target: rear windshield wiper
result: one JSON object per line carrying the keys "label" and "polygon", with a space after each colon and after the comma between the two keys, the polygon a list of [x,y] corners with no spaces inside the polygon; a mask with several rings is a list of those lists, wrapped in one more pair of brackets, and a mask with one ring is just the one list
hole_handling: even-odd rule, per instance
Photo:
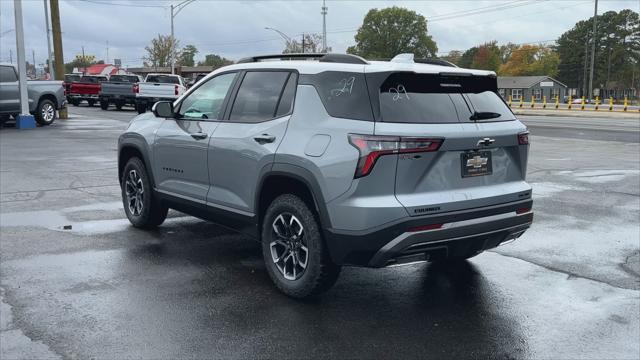
{"label": "rear windshield wiper", "polygon": [[490,119],[497,118],[503,115],[493,112],[480,112],[476,111],[470,116],[469,120],[473,120],[473,121]]}

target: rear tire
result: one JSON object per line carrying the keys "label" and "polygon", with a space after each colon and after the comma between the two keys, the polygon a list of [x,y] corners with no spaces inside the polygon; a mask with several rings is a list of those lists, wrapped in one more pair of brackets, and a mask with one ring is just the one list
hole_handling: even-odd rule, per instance
{"label": "rear tire", "polygon": [[304,298],[317,295],[330,289],[337,280],[340,273],[341,267],[333,263],[330,258],[321,234],[319,224],[314,214],[303,200],[293,194],[285,194],[276,198],[270,205],[266,211],[262,225],[262,244],[263,256],[268,273],[275,285],[286,295],[296,298]]}
{"label": "rear tire", "polygon": [[100,108],[103,110],[108,110],[109,104],[109,102],[107,101],[100,101]]}
{"label": "rear tire", "polygon": [[124,105],[124,103],[120,101],[119,101],[115,103],[115,106],[118,111],[122,110],[122,108]]}
{"label": "rear tire", "polygon": [[69,102],[74,106],[79,106],[80,102],[80,101],[76,99],[73,99]]}
{"label": "rear tire", "polygon": [[133,226],[144,229],[152,229],[162,224],[167,216],[168,208],[161,203],[157,195],[151,186],[150,179],[143,161],[136,157],[131,157],[125,166],[121,181],[121,187],[123,204],[127,217]]}
{"label": "rear tire", "polygon": [[55,121],[56,117],[56,111],[55,104],[50,100],[46,99],[42,99],[38,104],[36,108],[35,115],[34,114],[35,119],[38,124],[43,126],[50,125]]}
{"label": "rear tire", "polygon": [[146,104],[142,103],[136,103],[136,111],[140,114],[142,114],[146,112],[147,108]]}

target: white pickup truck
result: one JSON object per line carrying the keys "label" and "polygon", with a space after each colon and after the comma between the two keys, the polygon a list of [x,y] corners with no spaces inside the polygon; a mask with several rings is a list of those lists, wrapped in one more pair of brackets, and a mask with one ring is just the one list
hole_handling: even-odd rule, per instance
{"label": "white pickup truck", "polygon": [[135,105],[136,109],[140,114],[145,112],[152,107],[155,102],[163,100],[166,101],[171,101],[175,100],[185,92],[186,88],[184,80],[181,76],[168,74],[148,74],[145,79],[145,81],[134,85],[133,90],[136,96]]}

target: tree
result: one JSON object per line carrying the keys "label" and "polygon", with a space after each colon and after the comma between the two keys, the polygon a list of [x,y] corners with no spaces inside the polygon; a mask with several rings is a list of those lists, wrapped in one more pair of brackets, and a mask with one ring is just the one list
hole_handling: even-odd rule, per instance
{"label": "tree", "polygon": [[592,39],[595,39],[596,49],[594,72],[594,87],[607,87],[615,82],[619,88],[629,88],[638,84],[637,78],[640,71],[640,17],[638,12],[626,9],[619,12],[611,11],[598,15],[596,33],[593,37],[593,17],[576,23],[574,27],[561,35],[557,41],[556,49],[560,60],[558,78],[570,87],[586,87],[588,80],[588,72],[584,67],[590,63]]}
{"label": "tree", "polygon": [[215,54],[207,54],[204,61],[198,63],[199,66],[212,66],[216,68],[232,64],[234,62],[230,60]]}
{"label": "tree", "polygon": [[558,55],[551,47],[542,45],[532,45],[527,44],[510,49],[511,53],[509,59],[500,68],[498,72],[500,75],[511,76],[520,76],[539,75],[556,76],[558,71],[559,59]]}
{"label": "tree", "polygon": [[442,57],[442,59],[450,62],[454,64],[459,65],[462,56],[462,52],[458,50],[451,50],[447,55]]}
{"label": "tree", "polygon": [[73,61],[64,64],[65,68],[65,73],[72,73],[74,69],[86,68],[92,65],[97,63],[95,55],[88,55],[90,54],[83,55],[79,54],[75,56]]}
{"label": "tree", "polygon": [[145,47],[148,55],[144,58],[145,62],[145,66],[161,67],[170,66],[171,64],[171,56],[173,53],[174,59],[178,59],[178,50],[179,42],[170,36],[161,35],[159,34],[157,38],[152,39],[151,44]]}
{"label": "tree", "polygon": [[481,69],[486,70],[497,71],[502,63],[501,57],[501,53],[496,41],[492,41],[487,43],[473,47],[463,52],[459,57],[457,65],[464,68]]}
{"label": "tree", "polygon": [[459,61],[458,66],[465,68],[471,68],[473,61],[473,59],[478,50],[478,46],[475,46],[463,52],[461,56]]}
{"label": "tree", "polygon": [[349,47],[346,52],[368,58],[388,59],[402,53],[413,53],[416,58],[422,58],[435,57],[437,52],[437,45],[427,31],[427,21],[425,17],[407,9],[394,6],[380,10],[376,9],[371,9],[364,18],[363,23],[355,36],[356,45]]}
{"label": "tree", "polygon": [[198,51],[196,47],[192,45],[186,45],[180,52],[179,58],[177,59],[178,63],[182,66],[194,66],[195,63],[194,58]]}
{"label": "tree", "polygon": [[[292,41],[287,41],[285,48],[282,53],[284,54],[295,53],[323,53],[322,44],[322,36],[318,34],[304,34],[304,49],[302,48],[302,44],[295,39],[290,40]],[[328,47],[326,52],[330,52],[332,48]]]}

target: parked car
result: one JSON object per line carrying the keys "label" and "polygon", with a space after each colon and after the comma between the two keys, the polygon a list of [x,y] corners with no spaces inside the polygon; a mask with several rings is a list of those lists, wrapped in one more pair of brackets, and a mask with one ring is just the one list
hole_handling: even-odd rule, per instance
{"label": "parked car", "polygon": [[107,81],[107,77],[103,76],[85,75],[80,78],[80,80],[72,82],[70,87],[70,91],[68,92],[69,102],[75,106],[78,106],[85,99],[90,107],[94,105],[99,99],[99,95],[101,88],[101,83]]}
{"label": "parked car", "polygon": [[191,79],[188,83],[187,89],[191,87],[197,83],[199,81],[205,77],[206,77],[207,74],[198,74],[195,78]]}
{"label": "parked car", "polygon": [[80,80],[82,76],[81,74],[77,74],[73,73],[75,74],[65,74],[64,78],[64,82],[63,85],[65,89],[65,93],[68,102],[70,101],[70,97],[69,96],[71,84],[72,82]]}
{"label": "parked car", "polygon": [[[27,90],[30,113],[34,115],[36,122],[41,125],[51,125],[55,120],[57,115],[56,111],[65,107],[67,102],[64,93],[63,81],[27,81]],[[0,124],[7,120],[11,116],[15,118],[21,111],[20,98],[18,83],[18,74],[16,66],[11,64],[0,64]]]}
{"label": "parked car", "polygon": [[158,101],[165,100],[174,100],[184,93],[186,89],[185,81],[181,76],[168,74],[148,74],[145,79],[145,81],[134,86],[134,91],[136,95],[136,109],[139,113],[143,113],[150,109],[152,105]]}
{"label": "parked car", "polygon": [[117,110],[121,110],[124,105],[128,105],[135,106],[136,97],[134,91],[134,84],[140,83],[140,77],[136,75],[112,75],[109,79],[109,81],[101,83],[101,89],[99,94],[100,106],[102,110],[107,110],[110,104],[114,104]]}
{"label": "parked car", "polygon": [[136,116],[119,139],[118,166],[124,209],[131,224],[144,229],[161,225],[171,208],[234,228],[260,241],[268,274],[279,289],[292,297],[306,297],[326,291],[337,279],[342,265],[382,267],[420,261],[459,261],[520,237],[533,221],[531,186],[525,180],[529,147],[528,132],[497,93],[497,79],[494,72],[414,62],[405,54],[388,62],[368,61],[356,56],[340,54],[289,54],[249,58],[214,71],[175,102],[157,102],[150,113]]}

